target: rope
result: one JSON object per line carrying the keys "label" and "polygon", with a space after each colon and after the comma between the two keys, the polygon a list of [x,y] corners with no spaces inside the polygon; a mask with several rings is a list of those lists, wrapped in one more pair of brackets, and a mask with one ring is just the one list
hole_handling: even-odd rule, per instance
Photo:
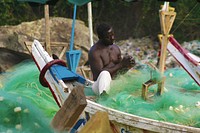
{"label": "rope", "polygon": [[190,11],[179,24],[173,31],[172,34],[177,30],[180,26],[186,19],[197,6],[198,5],[198,1],[195,5]]}

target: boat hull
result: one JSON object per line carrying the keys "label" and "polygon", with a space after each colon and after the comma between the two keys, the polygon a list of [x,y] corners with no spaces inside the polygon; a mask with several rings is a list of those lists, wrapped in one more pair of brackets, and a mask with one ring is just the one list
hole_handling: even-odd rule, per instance
{"label": "boat hull", "polygon": [[[84,108],[84,113],[89,114],[89,116],[95,115],[94,114],[98,111],[105,111],[108,113],[109,119],[112,122],[119,132],[123,133],[138,132],[166,132],[170,133],[183,132],[190,132],[195,133],[200,132],[200,128],[196,128],[187,126],[170,123],[151,119],[146,118],[131,114],[120,111],[107,107],[101,105],[91,100],[87,99],[87,105],[85,109]],[[52,74],[48,71],[47,70],[47,74],[45,74],[46,81],[48,82],[48,86],[51,91],[53,95],[55,100],[58,101],[58,105],[62,105],[66,99],[67,95],[69,95],[69,93],[64,92],[64,88],[63,90],[62,87],[58,82],[54,81],[55,79]],[[45,65],[45,63],[52,61],[52,58],[43,50],[42,46],[35,46],[38,48],[34,48],[34,46],[33,46],[32,55],[36,64],[37,65],[40,72]],[[37,40],[37,44],[33,43],[33,45],[41,45]],[[60,97],[63,95],[62,100]]]}
{"label": "boat hull", "polygon": [[167,46],[168,51],[172,54],[172,55],[179,63],[185,70],[194,80],[200,87],[200,58],[191,53],[182,47],[181,46],[175,39],[176,38],[170,37],[169,40],[169,42]]}
{"label": "boat hull", "polygon": [[85,109],[85,112],[89,113],[91,115],[95,114],[98,111],[105,111],[107,112],[109,116],[109,120],[113,122],[115,126],[120,132],[124,131],[131,132],[146,132],[144,131],[153,132],[174,133],[187,132],[196,133],[200,132],[200,129],[198,128],[191,127],[177,124],[150,119],[138,116],[120,111],[103,106],[90,100],[87,100],[87,104],[88,103]]}

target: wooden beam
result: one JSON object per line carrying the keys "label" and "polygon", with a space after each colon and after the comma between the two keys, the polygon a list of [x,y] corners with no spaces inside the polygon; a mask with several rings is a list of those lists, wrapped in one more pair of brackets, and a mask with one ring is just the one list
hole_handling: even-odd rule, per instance
{"label": "wooden beam", "polygon": [[[50,42],[51,47],[69,47],[69,43],[63,42]],[[33,46],[32,45],[33,42],[29,41],[25,41],[24,43],[29,46]],[[42,45],[43,47],[45,44],[45,42],[41,42],[40,40],[40,42]]]}
{"label": "wooden beam", "polygon": [[50,31],[49,16],[49,5],[47,4],[44,5],[45,15],[45,47],[46,51],[50,54],[49,55],[53,54],[51,53],[50,38]]}
{"label": "wooden beam", "polygon": [[84,86],[80,86],[82,85],[75,87],[69,95],[60,109],[56,114],[53,119],[51,123],[52,127],[56,130],[60,132],[67,130],[69,130],[75,123],[78,119],[85,107],[86,107],[87,103],[86,98],[84,94]]}
{"label": "wooden beam", "polygon": [[[65,53],[68,48],[69,47],[69,43],[61,42],[50,42],[51,47],[64,47],[65,49]],[[34,42],[28,41],[26,41],[24,42],[25,46],[30,54],[31,54],[32,44]],[[40,42],[44,48],[45,45],[45,42]],[[64,55],[62,51],[61,54],[63,54]],[[60,54],[59,57],[61,56]]]}

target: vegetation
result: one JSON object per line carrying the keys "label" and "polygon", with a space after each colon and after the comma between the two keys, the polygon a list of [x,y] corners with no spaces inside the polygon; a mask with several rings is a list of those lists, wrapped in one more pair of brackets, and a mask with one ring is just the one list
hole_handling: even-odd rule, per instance
{"label": "vegetation", "polygon": [[[98,23],[105,22],[110,23],[114,28],[117,40],[126,39],[130,37],[135,38],[139,38],[144,36],[148,36],[153,39],[157,39],[157,34],[161,33],[160,26],[159,15],[158,11],[163,3],[163,1],[151,0],[138,0],[138,2],[127,2],[120,0],[93,0],[92,4],[93,8],[93,24],[94,28]],[[174,7],[177,14],[174,24],[170,32],[180,41],[200,40],[200,3],[195,0],[177,0],[177,2],[170,2],[170,6]],[[44,6],[40,4],[29,3],[25,2],[19,2],[16,0],[1,0],[0,5],[0,25],[16,25],[22,22],[35,20],[44,17]],[[73,5],[65,0],[60,0],[54,5],[50,5],[50,16],[55,16],[72,18],[73,14]],[[88,19],[87,10],[87,5],[84,5],[77,8],[77,19],[83,20],[87,24]]]}

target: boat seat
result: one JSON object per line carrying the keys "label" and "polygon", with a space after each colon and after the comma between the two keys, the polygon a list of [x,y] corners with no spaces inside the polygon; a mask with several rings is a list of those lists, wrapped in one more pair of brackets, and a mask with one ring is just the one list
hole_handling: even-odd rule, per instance
{"label": "boat seat", "polygon": [[64,81],[74,81],[74,80],[80,83],[84,84],[85,82],[85,78],[84,78],[78,74],[71,71],[66,67],[64,66],[58,65],[54,65],[56,66],[52,66],[51,71],[52,74],[57,75],[55,76],[59,79],[57,80],[62,79]]}

